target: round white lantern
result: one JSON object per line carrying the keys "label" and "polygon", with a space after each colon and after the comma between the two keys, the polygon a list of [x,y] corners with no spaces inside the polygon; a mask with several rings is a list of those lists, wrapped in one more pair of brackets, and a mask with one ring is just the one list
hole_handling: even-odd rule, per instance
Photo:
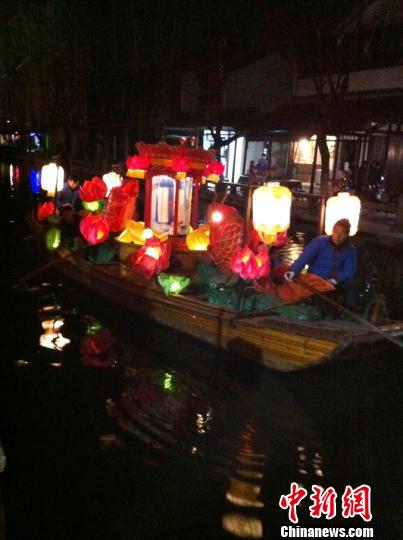
{"label": "round white lantern", "polygon": [[108,196],[113,188],[121,186],[122,182],[122,178],[118,173],[114,172],[110,172],[106,174],[104,174],[102,178],[105,183],[107,186],[108,190],[106,196]]}
{"label": "round white lantern", "polygon": [[280,232],[285,232],[289,228],[290,222],[291,203],[292,195],[290,190],[286,187],[280,186],[279,182],[271,182],[256,189],[253,194],[253,223],[255,230],[268,236],[273,236]]}
{"label": "round white lantern", "polygon": [[348,219],[351,225],[351,227],[349,235],[352,236],[356,234],[358,230],[358,226],[361,207],[360,199],[356,196],[351,195],[347,192],[342,192],[328,199],[326,206],[325,229],[326,234],[331,235],[333,230],[334,224],[341,219]]}
{"label": "round white lantern", "polygon": [[64,171],[63,167],[59,166],[58,167],[55,163],[51,163],[43,166],[41,172],[41,187],[45,192],[46,190],[49,197],[54,197],[56,191],[60,191],[63,189],[64,181]]}

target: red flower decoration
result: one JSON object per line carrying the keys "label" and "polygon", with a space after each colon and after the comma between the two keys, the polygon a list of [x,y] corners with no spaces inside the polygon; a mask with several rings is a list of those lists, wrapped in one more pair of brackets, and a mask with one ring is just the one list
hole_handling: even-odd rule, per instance
{"label": "red flower decoration", "polygon": [[38,207],[37,214],[37,218],[40,222],[46,219],[50,216],[54,214],[55,207],[53,202],[46,202],[44,203]]}
{"label": "red flower decoration", "polygon": [[266,245],[262,245],[257,248],[257,252],[256,254],[247,246],[244,247],[232,256],[230,264],[232,272],[239,274],[241,278],[247,280],[258,279],[267,276],[270,270],[270,261],[267,247]]}
{"label": "red flower decoration", "polygon": [[190,162],[188,159],[184,158],[180,157],[182,158],[177,158],[172,160],[172,168],[175,172],[179,173],[180,172],[187,172],[190,168]]}
{"label": "red flower decoration", "polygon": [[126,185],[113,188],[108,198],[106,205],[102,211],[102,215],[108,223],[111,232],[118,232],[124,230],[126,221],[134,218],[136,207],[136,201],[138,186],[137,181],[129,181]]}
{"label": "red flower decoration", "polygon": [[97,177],[93,177],[91,181],[85,180],[83,185],[80,189],[80,197],[82,201],[88,202],[92,202],[100,200],[106,197],[106,194],[108,190],[107,186],[101,178]]}
{"label": "red flower decoration", "polygon": [[205,175],[207,176],[212,175],[221,176],[223,173],[225,169],[224,165],[220,162],[216,161],[212,161],[206,166],[205,171]]}
{"label": "red flower decoration", "polygon": [[138,180],[130,180],[122,186],[122,192],[131,195],[135,196],[138,195],[139,189],[139,185]]}
{"label": "red flower decoration", "polygon": [[149,168],[150,164],[150,160],[148,156],[129,156],[126,161],[126,165],[127,169],[136,170],[146,170]]}
{"label": "red flower decoration", "polygon": [[170,248],[170,244],[167,242],[162,243],[158,238],[153,237],[148,239],[142,248],[133,253],[131,257],[131,262],[134,270],[144,277],[148,279],[164,270],[166,270],[169,266]]}
{"label": "red flower decoration", "polygon": [[84,238],[91,245],[95,245],[104,242],[107,238],[109,234],[109,225],[107,220],[103,216],[98,215],[89,214],[80,220],[80,231]]}

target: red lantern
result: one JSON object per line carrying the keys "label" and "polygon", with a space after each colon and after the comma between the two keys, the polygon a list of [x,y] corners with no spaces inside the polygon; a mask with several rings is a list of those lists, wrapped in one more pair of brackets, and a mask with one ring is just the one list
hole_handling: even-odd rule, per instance
{"label": "red lantern", "polygon": [[190,170],[190,161],[185,158],[181,157],[172,160],[172,168],[175,172],[180,173],[182,172],[185,173]]}
{"label": "red lantern", "polygon": [[109,234],[109,226],[107,220],[103,216],[99,215],[87,214],[80,222],[80,231],[83,236],[90,245],[95,245],[104,242],[107,238]]}
{"label": "red lantern", "polygon": [[258,279],[267,276],[270,270],[270,261],[267,247],[266,245],[262,245],[257,248],[257,252],[256,254],[247,246],[244,247],[231,257],[231,267],[232,271],[240,275],[241,278],[247,280]]}
{"label": "red lantern", "polygon": [[126,161],[126,166],[130,171],[134,171],[134,173],[128,176],[133,176],[136,178],[144,178],[145,174],[145,171],[149,168],[150,164],[150,160],[148,156],[129,156]]}
{"label": "red lantern", "polygon": [[131,262],[135,271],[139,273],[148,279],[164,270],[166,270],[169,266],[170,248],[170,244],[167,242],[162,243],[158,238],[153,237],[148,239],[142,248],[133,253],[131,257]]}
{"label": "red lantern", "polygon": [[231,257],[239,250],[242,245],[243,237],[243,220],[235,208],[227,205],[213,203],[208,207],[209,224],[210,222],[209,253],[211,258],[219,267],[222,272],[230,274],[231,270],[230,265]]}
{"label": "red lantern", "polygon": [[46,202],[44,203],[38,207],[37,214],[37,218],[40,222],[46,219],[50,216],[54,214],[55,207],[53,202]]}
{"label": "red lantern", "polygon": [[221,162],[217,161],[212,161],[206,166],[205,170],[205,174],[208,178],[210,180],[214,182],[218,181],[220,176],[224,173],[225,168],[223,164]]}
{"label": "red lantern", "polygon": [[80,189],[80,196],[81,200],[87,202],[91,202],[98,201],[105,198],[108,190],[107,186],[101,178],[97,177],[93,177],[91,181],[85,180],[83,185]]}
{"label": "red lantern", "polygon": [[129,181],[125,183],[122,187],[122,192],[125,193],[135,196],[137,196],[139,191],[139,184],[137,180],[129,180]]}

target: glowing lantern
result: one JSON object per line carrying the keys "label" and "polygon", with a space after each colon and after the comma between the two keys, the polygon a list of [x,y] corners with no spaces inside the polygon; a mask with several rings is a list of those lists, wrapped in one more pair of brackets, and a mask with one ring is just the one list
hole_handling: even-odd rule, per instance
{"label": "glowing lantern", "polygon": [[82,201],[82,206],[87,210],[91,212],[97,212],[101,211],[105,203],[103,199],[101,200],[92,201],[90,202]]}
{"label": "glowing lantern", "polygon": [[105,198],[108,188],[104,181],[98,177],[93,177],[90,181],[86,180],[83,185],[80,189],[80,197],[82,201],[87,202],[91,202],[98,201]]}
{"label": "glowing lantern", "polygon": [[190,279],[184,276],[172,275],[161,273],[158,277],[158,281],[167,296],[180,294],[190,283]]}
{"label": "glowing lantern", "polygon": [[45,236],[45,241],[47,248],[49,251],[53,251],[57,249],[60,245],[61,241],[61,230],[56,227],[51,227],[47,232]]}
{"label": "glowing lantern", "polygon": [[212,182],[216,183],[218,182],[220,177],[224,172],[225,168],[223,164],[220,162],[216,161],[212,161],[206,166],[205,171],[205,176],[206,174],[208,180]]}
{"label": "glowing lantern", "polygon": [[359,198],[346,192],[342,192],[328,199],[326,206],[325,230],[326,234],[331,235],[333,230],[334,224],[339,220],[344,218],[349,220],[351,227],[349,235],[354,236],[357,232],[361,207],[361,203]]}
{"label": "glowing lantern", "polygon": [[182,180],[186,177],[186,173],[189,171],[190,167],[190,162],[188,159],[184,158],[177,158],[172,160],[172,169],[177,173],[176,175],[176,179],[178,180]]}
{"label": "glowing lantern", "polygon": [[135,214],[136,208],[136,202],[138,190],[138,180],[134,180],[127,183],[126,185],[113,188],[107,200],[107,202],[102,214],[108,222],[109,226],[111,232],[121,232],[125,227],[127,222],[132,220]]}
{"label": "glowing lantern", "polygon": [[186,237],[186,243],[189,250],[194,251],[206,251],[208,247],[209,243],[209,226],[205,225],[189,233]]}
{"label": "glowing lantern", "polygon": [[107,187],[107,191],[106,196],[108,196],[114,187],[118,187],[122,185],[122,179],[120,175],[118,173],[114,172],[110,172],[108,173],[103,175],[102,180],[103,180]]}
{"label": "glowing lantern", "polygon": [[45,202],[38,207],[37,214],[37,220],[42,221],[46,219],[54,214],[55,207],[53,202]]}
{"label": "glowing lantern", "polygon": [[47,348],[53,350],[61,351],[66,345],[70,343],[70,340],[66,338],[60,333],[45,333],[40,336],[40,340],[39,342],[41,347]]}
{"label": "glowing lantern", "polygon": [[246,280],[257,279],[267,276],[270,270],[270,261],[267,246],[262,245],[257,248],[257,255],[247,246],[244,247],[232,256],[230,265],[233,272],[239,274],[241,278]]}
{"label": "glowing lantern", "polygon": [[128,170],[127,172],[127,176],[134,178],[144,179],[146,170],[150,167],[150,159],[146,156],[129,156],[126,161],[126,166]]}
{"label": "glowing lantern", "polygon": [[[184,235],[188,233],[190,220],[193,180],[188,177],[179,182],[168,176],[164,175],[159,175],[152,178],[151,211],[151,228],[156,231],[170,234],[174,234],[175,214],[177,210],[177,234]],[[176,203],[179,205],[176,211]]]}
{"label": "glowing lantern", "polygon": [[131,260],[134,270],[136,271],[148,279],[162,271],[167,269],[169,265],[170,249],[170,243],[163,243],[154,237],[147,240],[144,246],[134,253],[133,254]]}
{"label": "glowing lantern", "polygon": [[261,233],[263,239],[266,243],[270,243],[276,239],[277,233],[285,232],[289,228],[290,222],[291,200],[291,193],[288,188],[280,186],[278,182],[273,182],[258,188],[254,191],[253,198],[253,223],[255,230]]}
{"label": "glowing lantern", "polygon": [[61,191],[63,189],[64,181],[64,171],[63,167],[59,166],[58,167],[55,163],[51,163],[43,166],[41,172],[41,188],[47,192],[48,197],[53,197],[57,191]]}
{"label": "glowing lantern", "polygon": [[108,223],[105,218],[100,215],[96,214],[90,214],[81,219],[80,224],[80,229],[81,233],[86,240],[90,245],[95,245],[104,242],[107,238],[109,234],[109,227]]}
{"label": "glowing lantern", "polygon": [[133,243],[140,246],[144,245],[146,241],[154,236],[162,242],[166,242],[169,236],[165,233],[160,233],[154,232],[149,228],[145,228],[144,222],[137,222],[130,220],[126,222],[126,228],[122,232],[117,238],[118,241],[126,244]]}

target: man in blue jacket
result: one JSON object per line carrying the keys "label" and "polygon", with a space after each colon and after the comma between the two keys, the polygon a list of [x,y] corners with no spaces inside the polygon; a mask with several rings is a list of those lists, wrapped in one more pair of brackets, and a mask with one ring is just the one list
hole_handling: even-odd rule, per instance
{"label": "man in blue jacket", "polygon": [[309,243],[299,258],[290,266],[289,270],[284,276],[287,281],[291,281],[301,270],[308,266],[309,272],[315,274],[328,281],[337,288],[337,290],[343,293],[345,305],[350,308],[354,307],[356,299],[356,288],[354,278],[357,272],[357,249],[349,242],[350,222],[346,219],[341,219],[334,224],[332,234],[317,237]]}

